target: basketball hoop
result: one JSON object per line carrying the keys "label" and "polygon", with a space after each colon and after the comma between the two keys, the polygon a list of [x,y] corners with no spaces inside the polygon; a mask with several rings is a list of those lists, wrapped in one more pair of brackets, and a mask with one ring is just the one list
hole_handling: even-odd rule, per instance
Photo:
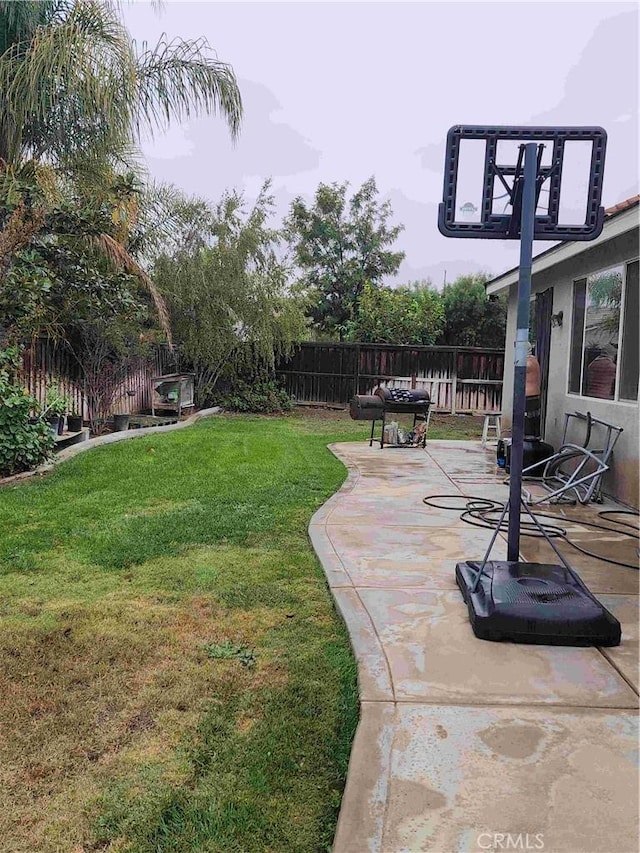
{"label": "basketball hoop", "polygon": [[[620,623],[596,600],[553,543],[522,498],[522,478],[532,256],[534,240],[593,241],[602,232],[604,216],[601,200],[607,135],[601,127],[511,127],[458,125],[450,129],[447,136],[443,199],[439,207],[438,228],[445,237],[520,240],[520,256],[515,349],[509,497],[482,562],[464,561],[456,565],[456,580],[466,602],[475,635],[484,639],[550,644],[611,646],[620,644]],[[563,565],[531,564],[519,560],[520,518],[522,505],[554,551]],[[508,520],[507,561],[488,561],[506,516]],[[575,197],[575,188],[582,186],[583,198]],[[582,168],[583,180],[575,177]]]}

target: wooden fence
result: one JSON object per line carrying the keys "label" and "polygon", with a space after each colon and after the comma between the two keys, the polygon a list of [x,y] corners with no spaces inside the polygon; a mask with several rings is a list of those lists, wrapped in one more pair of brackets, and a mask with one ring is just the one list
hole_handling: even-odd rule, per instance
{"label": "wooden fence", "polygon": [[[497,412],[501,410],[504,351],[497,349],[451,347],[397,346],[381,344],[302,343],[289,360],[279,365],[276,372],[286,391],[299,402],[316,403],[347,404],[355,394],[371,394],[378,385],[403,388],[420,388],[428,391],[436,411],[449,412]],[[44,404],[48,385],[53,384],[59,392],[70,398],[74,410],[87,416],[82,370],[69,350],[45,340],[38,340],[24,352],[21,380],[32,395]],[[139,359],[131,364],[114,400],[112,413],[140,412],[151,409],[151,377],[180,370],[176,357],[166,346],[156,346],[147,359]]]}
{"label": "wooden fence", "polygon": [[[57,346],[47,339],[40,339],[24,350],[20,380],[33,396],[44,406],[48,387],[52,386],[71,401],[72,409],[86,418],[88,414],[86,403],[82,370],[72,353],[63,346]],[[156,376],[174,372],[176,368],[175,355],[165,346],[155,346],[148,357],[134,360],[128,367],[125,380],[118,389],[114,398],[112,413],[133,413],[151,409],[151,379]]]}
{"label": "wooden fence", "polygon": [[426,389],[436,411],[459,413],[497,412],[501,410],[504,349],[454,347],[398,346],[381,344],[303,343],[289,360],[278,365],[277,374],[287,392],[299,402],[345,404],[356,394],[371,394],[377,386]]}

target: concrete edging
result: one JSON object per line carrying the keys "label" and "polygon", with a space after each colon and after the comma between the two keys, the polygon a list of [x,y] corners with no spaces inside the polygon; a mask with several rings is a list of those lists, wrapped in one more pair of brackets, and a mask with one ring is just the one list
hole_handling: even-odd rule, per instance
{"label": "concrete edging", "polygon": [[341,500],[353,491],[360,479],[360,468],[347,457],[343,457],[335,445],[328,445],[328,449],[347,467],[347,477],[342,485],[313,515],[308,526],[308,533],[313,549],[321,564],[337,609],[346,625],[352,650],[358,666],[358,682],[360,705],[366,700],[385,701],[394,701],[393,688],[388,662],[370,615],[359,595],[345,565],[336,551],[326,527],[332,514]]}
{"label": "concrete edging", "polygon": [[35,476],[44,474],[50,471],[59,464],[79,454],[97,447],[131,439],[140,438],[150,435],[163,433],[191,426],[201,419],[219,414],[223,411],[221,407],[217,406],[196,412],[184,421],[155,427],[148,427],[107,434],[74,445],[61,451],[50,461],[38,467],[32,471],[22,472],[0,480],[0,486],[9,485],[13,483],[17,483]]}

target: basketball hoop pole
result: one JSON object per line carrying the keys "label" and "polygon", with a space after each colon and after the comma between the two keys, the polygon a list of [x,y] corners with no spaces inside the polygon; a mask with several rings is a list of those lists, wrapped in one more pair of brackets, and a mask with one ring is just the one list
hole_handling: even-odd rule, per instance
{"label": "basketball hoop pole", "polygon": [[511,450],[507,561],[519,562],[520,524],[525,407],[527,350],[529,327],[532,258],[536,203],[537,153],[538,145],[534,143],[526,143],[524,156],[520,240],[520,256],[515,344]]}

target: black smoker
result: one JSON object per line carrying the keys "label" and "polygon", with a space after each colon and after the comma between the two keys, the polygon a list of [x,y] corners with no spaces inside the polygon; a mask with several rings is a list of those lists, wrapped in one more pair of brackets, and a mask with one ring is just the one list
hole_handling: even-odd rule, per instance
{"label": "black smoker", "polygon": [[385,427],[387,414],[413,414],[413,432],[416,433],[418,422],[424,423],[418,441],[402,445],[398,444],[387,444],[387,446],[394,447],[426,446],[426,439],[430,409],[430,396],[425,390],[388,388],[378,387],[372,395],[355,395],[350,402],[350,417],[355,420],[371,420],[372,424],[369,446],[373,445],[376,420],[380,420],[382,424],[381,436],[379,440],[381,449],[385,446]]}

